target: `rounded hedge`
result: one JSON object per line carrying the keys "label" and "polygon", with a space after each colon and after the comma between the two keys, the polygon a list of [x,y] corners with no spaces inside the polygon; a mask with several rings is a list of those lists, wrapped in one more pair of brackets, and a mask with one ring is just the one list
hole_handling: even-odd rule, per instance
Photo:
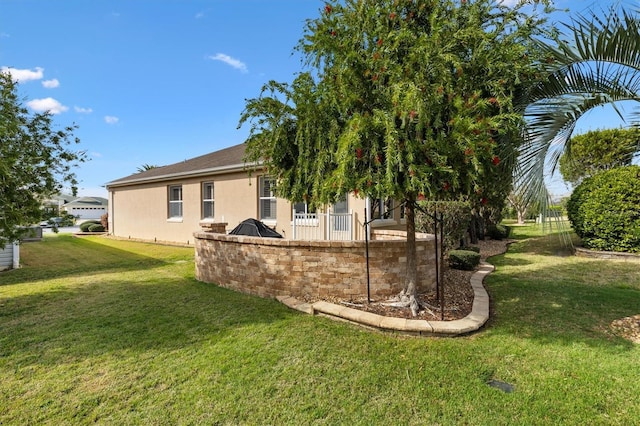
{"label": "rounded hedge", "polygon": [[480,253],[470,250],[460,249],[458,250],[451,250],[448,255],[449,266],[454,269],[469,270],[474,270],[476,266],[480,263]]}
{"label": "rounded hedge", "polygon": [[487,234],[491,239],[498,240],[502,240],[509,237],[511,228],[505,225],[498,224],[496,225],[492,225],[487,228]]}
{"label": "rounded hedge", "polygon": [[586,179],[575,188],[567,203],[567,214],[575,232],[579,235],[585,247],[597,250],[639,253],[640,249],[640,166],[635,165],[611,169]]}
{"label": "rounded hedge", "polygon": [[92,232],[88,229],[93,225],[100,224],[100,221],[94,220],[89,220],[80,224],[79,227],[80,231],[85,232]]}
{"label": "rounded hedge", "polygon": [[104,226],[101,224],[92,224],[92,225],[88,227],[88,231],[91,232],[104,232],[105,230]]}

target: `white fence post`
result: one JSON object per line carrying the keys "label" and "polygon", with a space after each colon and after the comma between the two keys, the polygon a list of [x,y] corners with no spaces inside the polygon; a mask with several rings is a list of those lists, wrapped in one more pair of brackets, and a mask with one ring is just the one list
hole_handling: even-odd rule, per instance
{"label": "white fence post", "polygon": [[292,208],[292,239],[294,239],[294,241],[297,237],[296,230],[296,212],[295,208],[296,207]]}

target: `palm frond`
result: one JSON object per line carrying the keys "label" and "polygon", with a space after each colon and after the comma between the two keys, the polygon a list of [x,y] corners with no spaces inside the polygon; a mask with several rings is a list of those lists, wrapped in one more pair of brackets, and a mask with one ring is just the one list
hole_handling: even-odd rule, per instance
{"label": "palm frond", "polygon": [[515,183],[528,198],[544,202],[548,199],[548,192],[544,182],[545,175],[555,170],[563,151],[569,148],[570,138],[580,118],[598,106],[611,105],[623,121],[631,118],[640,121],[640,112],[627,117],[616,105],[621,101],[640,101],[640,17],[637,12],[621,11],[612,8],[602,18],[593,12],[587,15],[581,15],[567,26],[569,34],[563,39],[558,39],[555,44],[541,42],[540,49],[550,61],[545,67],[548,73],[547,78],[524,95],[522,106],[525,113],[526,128],[524,132],[524,144],[521,150],[515,178]]}

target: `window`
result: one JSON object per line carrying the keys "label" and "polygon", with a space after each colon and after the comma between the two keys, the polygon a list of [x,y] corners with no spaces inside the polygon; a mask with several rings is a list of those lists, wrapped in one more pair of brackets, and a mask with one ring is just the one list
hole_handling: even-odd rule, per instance
{"label": "window", "polygon": [[348,212],[348,206],[347,195],[344,195],[343,198],[342,198],[333,205],[333,212],[339,214],[349,213]]}
{"label": "window", "polygon": [[298,202],[294,203],[293,208],[297,214],[311,214],[316,213],[316,209],[315,207],[311,207],[308,203],[304,202]]}
{"label": "window", "polygon": [[214,182],[204,182],[202,185],[202,218],[214,218]]}
{"label": "window", "polygon": [[393,199],[389,198],[384,199],[380,198],[376,199],[371,199],[371,219],[393,219]]}
{"label": "window", "polygon": [[182,185],[175,185],[173,186],[169,186],[168,190],[169,192],[169,218],[181,218],[183,215],[182,192]]}
{"label": "window", "polygon": [[266,176],[261,176],[259,179],[259,212],[260,220],[276,220],[276,198],[274,194],[275,181],[273,178]]}
{"label": "window", "polygon": [[351,226],[351,216],[347,214],[349,213],[348,204],[348,198],[346,194],[345,196],[338,201],[333,205],[333,212],[332,223],[334,231],[348,231]]}

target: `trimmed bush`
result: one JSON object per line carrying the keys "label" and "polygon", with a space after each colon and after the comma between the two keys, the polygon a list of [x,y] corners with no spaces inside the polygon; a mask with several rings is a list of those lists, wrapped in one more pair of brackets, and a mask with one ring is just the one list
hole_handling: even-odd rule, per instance
{"label": "trimmed bush", "polygon": [[438,213],[438,217],[442,213],[443,217],[444,231],[444,252],[460,247],[460,244],[466,233],[471,221],[471,208],[469,202],[455,201],[420,201],[416,210],[416,231],[433,234],[434,230],[434,221],[432,215],[435,209]]}
{"label": "trimmed bush", "polygon": [[465,246],[459,249],[461,250],[474,251],[474,252],[479,253],[480,253],[480,247],[476,246]]}
{"label": "trimmed bush", "polygon": [[90,220],[83,222],[79,227],[81,232],[92,232],[88,230],[92,225],[96,225],[96,224],[100,225],[100,222],[96,220]]}
{"label": "trimmed bush", "polygon": [[510,231],[510,227],[503,225],[499,224],[497,225],[492,225],[487,228],[487,235],[492,239],[497,240],[501,240],[509,237]]}
{"label": "trimmed bush", "polygon": [[451,250],[448,255],[449,262],[449,266],[455,269],[468,270],[474,270],[476,266],[480,263],[480,253],[470,250]]}
{"label": "trimmed bush", "polygon": [[640,166],[630,166],[617,168],[602,172],[584,180],[573,192],[567,203],[567,214],[574,230],[582,240],[584,246],[595,250],[640,253]]}
{"label": "trimmed bush", "polygon": [[104,232],[105,230],[104,226],[100,224],[92,224],[92,225],[88,227],[88,231],[91,232]]}

